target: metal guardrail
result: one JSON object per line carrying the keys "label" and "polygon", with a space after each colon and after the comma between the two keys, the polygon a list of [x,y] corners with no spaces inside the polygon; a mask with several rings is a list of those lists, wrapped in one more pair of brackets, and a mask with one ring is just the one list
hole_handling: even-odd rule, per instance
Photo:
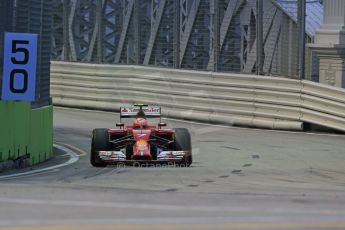
{"label": "metal guardrail", "polygon": [[306,81],[249,75],[181,70],[136,66],[56,62],[52,62],[51,69],[51,85],[53,101],[56,105],[117,111],[120,105],[139,102],[162,105],[164,116],[243,126],[277,129],[302,130],[304,122],[316,124],[327,127],[345,131],[345,90]]}

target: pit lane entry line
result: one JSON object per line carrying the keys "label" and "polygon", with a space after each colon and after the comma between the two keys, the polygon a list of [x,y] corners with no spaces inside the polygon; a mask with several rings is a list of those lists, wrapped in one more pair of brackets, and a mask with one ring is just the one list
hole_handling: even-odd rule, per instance
{"label": "pit lane entry line", "polygon": [[9,179],[21,177],[25,176],[29,176],[33,175],[40,174],[47,172],[66,166],[74,163],[78,161],[80,156],[71,149],[58,144],[54,144],[53,146],[67,153],[70,157],[70,158],[67,162],[60,164],[39,169],[25,172],[17,173],[6,175],[0,176],[0,180],[4,180]]}

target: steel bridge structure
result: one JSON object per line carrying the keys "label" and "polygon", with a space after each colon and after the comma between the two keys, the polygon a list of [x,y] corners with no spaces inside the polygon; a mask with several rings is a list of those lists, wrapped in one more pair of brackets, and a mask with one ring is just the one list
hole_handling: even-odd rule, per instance
{"label": "steel bridge structure", "polygon": [[[297,76],[297,66],[298,58],[296,32],[297,34],[297,0],[277,0],[263,1],[263,12],[261,24],[258,17],[257,0],[54,0],[53,13],[53,51],[52,56],[54,60],[123,64],[148,65],[175,68],[252,73],[257,70],[258,49],[264,50],[261,55],[263,75],[283,75],[293,77]],[[307,21],[307,40],[311,40],[322,19],[308,12]],[[320,10],[322,16],[322,3],[315,1],[307,1],[307,11],[314,12]],[[257,39],[258,28],[262,29],[263,37],[262,41]]]}

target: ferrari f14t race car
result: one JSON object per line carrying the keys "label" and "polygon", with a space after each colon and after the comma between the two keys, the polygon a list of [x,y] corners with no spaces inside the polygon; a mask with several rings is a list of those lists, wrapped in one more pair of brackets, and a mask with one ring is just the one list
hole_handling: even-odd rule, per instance
{"label": "ferrari f14t race car", "polygon": [[[146,118],[161,118],[161,107],[151,107],[141,104],[137,104],[133,106],[120,108],[120,123],[116,124],[117,128],[101,129],[93,129],[91,149],[91,156],[90,160],[92,165],[96,167],[104,167],[108,164],[125,164],[129,163],[147,164],[170,163],[177,165],[189,167],[192,163],[192,156],[191,137],[189,131],[185,128],[165,129],[166,124],[160,121],[157,125],[149,125]],[[134,118],[134,122],[130,125],[126,125],[122,122],[122,118]]]}

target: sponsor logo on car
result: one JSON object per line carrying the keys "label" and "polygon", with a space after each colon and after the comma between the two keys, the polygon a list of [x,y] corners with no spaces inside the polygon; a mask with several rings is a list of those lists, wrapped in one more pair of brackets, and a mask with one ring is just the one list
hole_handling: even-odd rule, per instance
{"label": "sponsor logo on car", "polygon": [[[120,111],[122,116],[133,116],[137,114],[140,110],[140,108],[138,107],[122,107]],[[147,108],[142,108],[142,110],[146,115],[151,116],[160,116],[161,111],[160,107],[145,107]]]}

